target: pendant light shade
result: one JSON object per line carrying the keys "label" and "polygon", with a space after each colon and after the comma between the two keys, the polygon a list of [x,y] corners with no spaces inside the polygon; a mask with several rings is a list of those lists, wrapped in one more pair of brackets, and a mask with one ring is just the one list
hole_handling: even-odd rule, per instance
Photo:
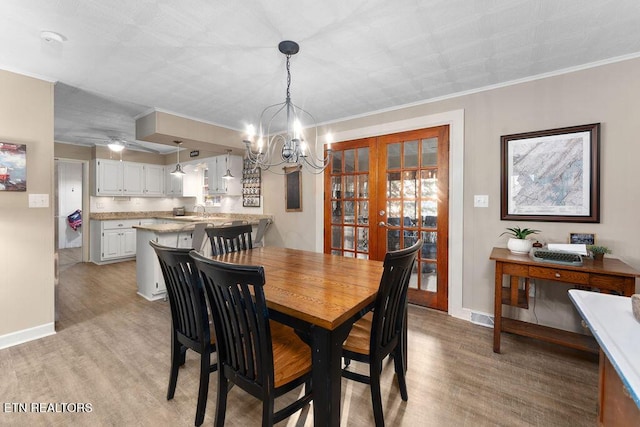
{"label": "pendant light shade", "polygon": [[176,140],[177,141],[173,141],[177,146],[177,163],[173,171],[169,172],[173,175],[176,176],[182,176],[186,174],[182,169],[179,159],[180,143],[181,145],[182,141]]}
{"label": "pendant light shade", "polygon": [[231,174],[229,166],[229,155],[231,151],[232,150],[227,150],[226,164],[227,170],[226,168],[226,172],[222,177],[223,179],[228,180],[234,179],[234,176]]}

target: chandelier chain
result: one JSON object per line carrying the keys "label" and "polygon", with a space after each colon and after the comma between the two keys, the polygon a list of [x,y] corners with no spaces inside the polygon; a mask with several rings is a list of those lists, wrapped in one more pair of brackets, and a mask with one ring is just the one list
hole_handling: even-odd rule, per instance
{"label": "chandelier chain", "polygon": [[286,95],[287,99],[290,99],[290,86],[291,82],[290,63],[290,59],[291,55],[286,55],[286,59],[287,79],[287,88]]}

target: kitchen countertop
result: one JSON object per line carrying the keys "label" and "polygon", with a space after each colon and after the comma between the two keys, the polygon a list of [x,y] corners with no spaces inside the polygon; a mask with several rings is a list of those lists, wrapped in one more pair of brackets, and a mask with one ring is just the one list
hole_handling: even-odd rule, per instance
{"label": "kitchen countertop", "polygon": [[150,218],[178,221],[191,222],[207,222],[222,223],[237,220],[245,220],[252,224],[257,224],[260,219],[265,218],[273,220],[273,216],[264,214],[221,213],[209,213],[204,216],[195,214],[188,211],[186,216],[174,216],[171,211],[148,211],[146,212],[112,212],[90,213],[89,220],[99,220],[103,221],[108,220],[143,219],[152,219]]}
{"label": "kitchen countertop", "polygon": [[[231,219],[227,217],[212,217],[206,218],[196,217],[192,217],[192,219],[185,219],[184,224],[180,223],[159,224],[139,225],[134,225],[133,228],[140,230],[151,231],[157,233],[171,233],[192,231],[194,228],[196,223],[204,222],[215,226],[219,226],[230,221]],[[250,225],[258,225],[258,219],[254,220],[247,220]]]}
{"label": "kitchen countertop", "polygon": [[617,372],[636,404],[640,408],[640,348],[640,324],[635,319],[632,312],[631,298],[626,297],[572,289],[568,291],[571,299]]}

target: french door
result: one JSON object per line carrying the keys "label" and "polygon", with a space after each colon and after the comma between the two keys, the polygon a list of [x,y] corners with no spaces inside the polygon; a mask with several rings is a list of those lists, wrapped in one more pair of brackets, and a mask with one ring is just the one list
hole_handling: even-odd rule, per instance
{"label": "french door", "polygon": [[386,252],[408,247],[422,237],[423,246],[412,275],[409,292],[409,302],[446,311],[448,294],[448,172],[449,162],[449,126],[437,127],[332,144],[332,161],[325,173],[324,252],[343,256],[383,260]]}

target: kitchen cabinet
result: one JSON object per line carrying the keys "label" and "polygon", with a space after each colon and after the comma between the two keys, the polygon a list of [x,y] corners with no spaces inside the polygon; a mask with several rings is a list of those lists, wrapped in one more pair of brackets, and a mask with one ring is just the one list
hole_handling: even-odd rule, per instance
{"label": "kitchen cabinet", "polygon": [[148,197],[162,197],[165,193],[165,168],[164,166],[149,164],[144,164],[144,195]]}
{"label": "kitchen cabinet", "polygon": [[171,197],[196,197],[201,195],[201,190],[202,170],[204,169],[196,164],[182,164],[185,175],[173,175],[169,172],[174,169],[170,167],[166,167],[166,188],[165,195]]}
{"label": "kitchen cabinet", "polygon": [[172,168],[166,168],[166,184],[165,195],[172,197],[183,197],[183,175],[175,175],[171,174]]}
{"label": "kitchen cabinet", "polygon": [[[242,167],[242,157],[234,155],[228,156],[229,162],[227,165],[227,154],[210,158],[208,162],[209,194],[218,195],[240,196],[242,192],[241,189]],[[222,178],[226,173],[227,169],[229,169],[234,178],[229,180]]]}
{"label": "kitchen cabinet", "polygon": [[164,166],[160,165],[148,164],[113,160],[95,159],[95,185],[93,194],[97,196],[136,196],[160,197],[164,196]]}
{"label": "kitchen cabinet", "polygon": [[91,221],[91,245],[90,249],[91,261],[98,264],[115,261],[119,261],[132,258],[136,256],[136,231],[132,226],[141,224],[139,220],[110,220],[106,221]]}

